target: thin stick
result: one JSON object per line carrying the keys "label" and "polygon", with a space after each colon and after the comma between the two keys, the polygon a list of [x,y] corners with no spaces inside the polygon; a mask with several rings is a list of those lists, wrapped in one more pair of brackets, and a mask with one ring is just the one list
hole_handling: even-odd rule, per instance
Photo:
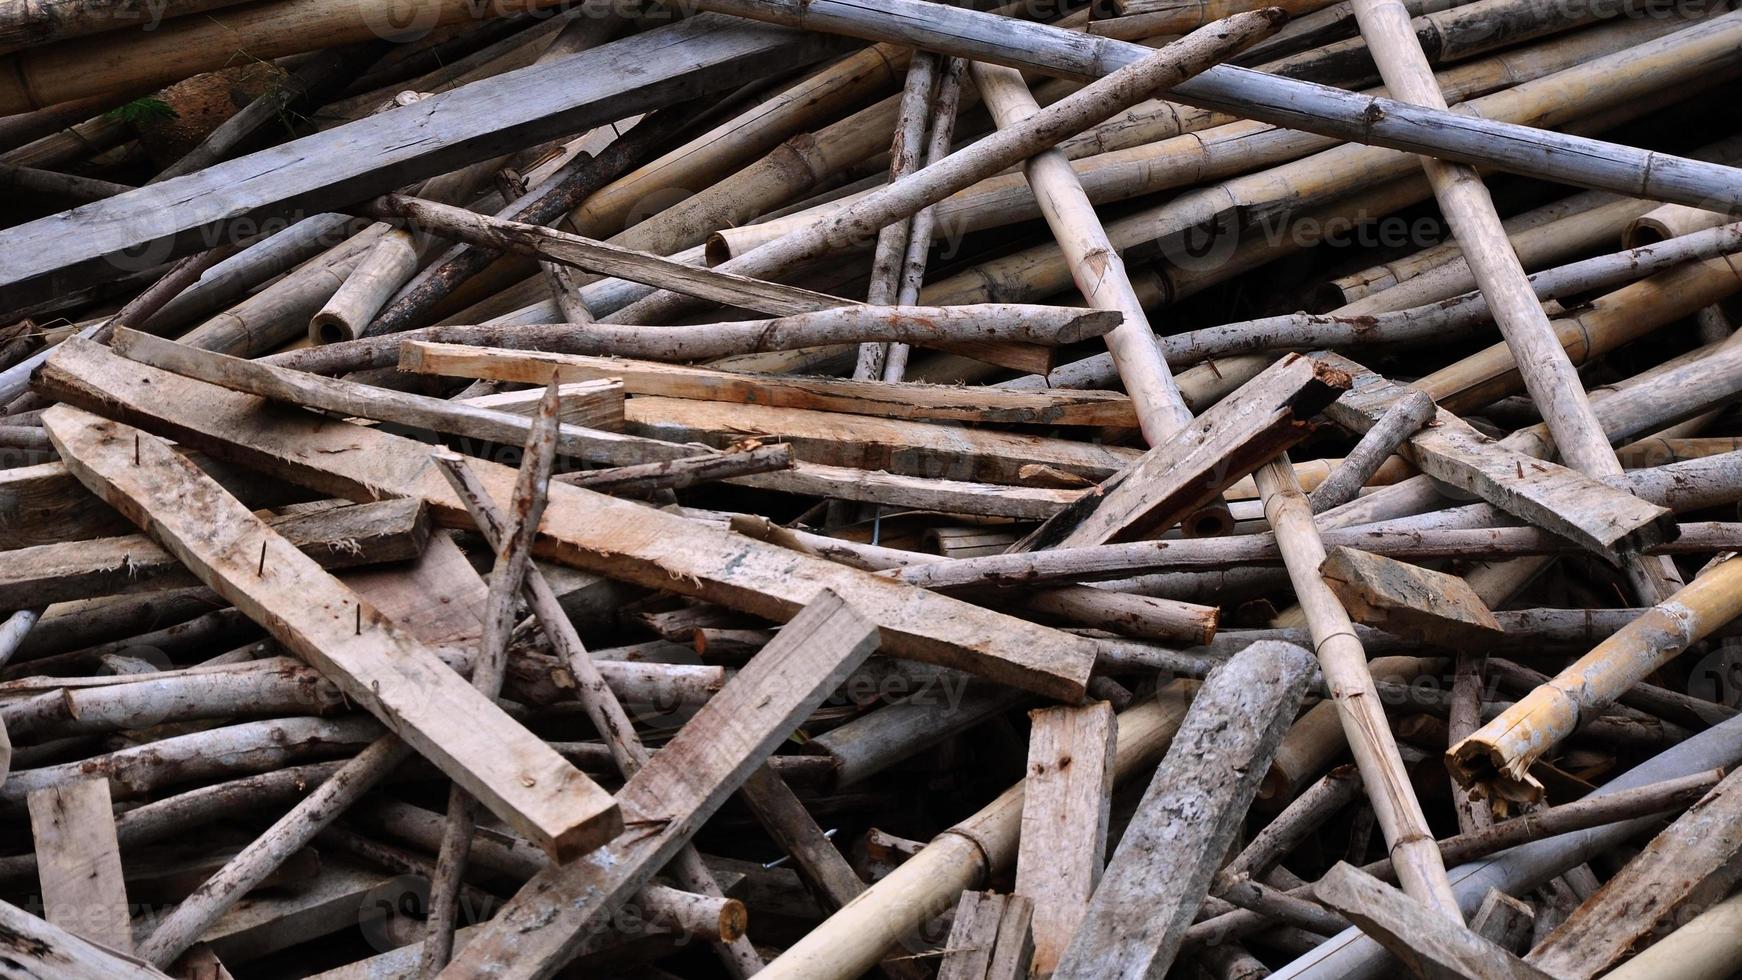
{"label": "thin stick", "polygon": [[[930,167],[948,156],[953,141],[966,64],[962,59],[948,58],[938,82],[931,117],[931,130],[923,166]],[[937,210],[933,205],[920,209],[911,219],[897,302],[901,305],[918,305],[936,224]],[[911,348],[907,343],[896,341],[888,344],[882,376],[883,381],[897,382],[903,380]]]}
{"label": "thin stick", "polygon": [[[915,51],[907,72],[890,153],[889,179],[892,183],[906,177],[921,166],[928,120],[938,73],[939,59],[928,52]],[[908,249],[912,220],[909,215],[886,225],[878,232],[867,299],[870,304],[883,305],[898,301],[904,260]],[[886,349],[882,344],[868,343],[860,346],[853,377],[860,380],[875,379],[882,376],[886,360]]]}

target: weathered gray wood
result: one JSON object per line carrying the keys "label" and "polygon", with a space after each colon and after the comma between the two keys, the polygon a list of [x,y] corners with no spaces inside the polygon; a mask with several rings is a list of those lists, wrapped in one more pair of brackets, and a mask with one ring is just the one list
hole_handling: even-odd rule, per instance
{"label": "weathered gray wood", "polygon": [[1480,937],[1466,927],[1428,909],[1397,890],[1344,863],[1339,863],[1313,887],[1319,900],[1344,914],[1368,935],[1380,942],[1415,975],[1433,980],[1457,980],[1468,976],[1504,980],[1550,980],[1550,975],[1523,962],[1499,946]]}
{"label": "weathered gray wood", "polygon": [[44,913],[48,921],[117,952],[130,953],[133,949],[127,893],[123,878],[110,792],[106,779],[85,779],[31,791],[28,800]]}
{"label": "weathered gray wood", "polygon": [[1476,912],[1468,921],[1471,931],[1507,951],[1519,953],[1533,930],[1535,914],[1531,906],[1496,889],[1490,889]]}
{"label": "weathered gray wood", "polygon": [[[979,608],[664,512],[572,487],[553,484],[539,545],[540,553],[616,579],[695,596],[777,620],[787,620],[825,588],[840,593],[880,626],[889,650],[904,657],[940,663],[1063,700],[1078,702],[1093,664],[1093,645],[1087,640]],[[44,367],[41,378],[63,402],[87,404],[171,434],[182,445],[203,446],[285,480],[320,486],[323,491],[361,500],[403,495],[425,499],[439,522],[468,527],[471,517],[428,461],[427,446],[409,439],[266,404],[260,400],[125,360],[98,346],[84,343],[63,347]],[[481,461],[473,466],[494,497],[506,501],[515,471]]]}
{"label": "weathered gray wood", "polygon": [[[1400,452],[1426,474],[1469,491],[1525,521],[1560,534],[1611,560],[1673,538],[1670,511],[1565,467],[1505,449],[1447,411],[1439,410],[1433,424],[1411,436]],[[1353,388],[1327,410],[1328,417],[1359,432],[1369,430],[1408,390],[1337,354],[1317,355],[1352,376]]]}
{"label": "weathered gray wood", "polygon": [[1033,901],[1034,971],[1044,975],[1053,971],[1087,909],[1103,871],[1113,774],[1114,743],[1117,727],[1112,707],[1104,701],[1078,707],[1052,707],[1032,710],[1028,760],[1014,893]]}
{"label": "weathered gray wood", "polygon": [[242,220],[258,222],[340,206],[507,152],[761,76],[770,63],[800,64],[839,46],[820,35],[770,29],[717,17],[696,17],[562,59],[498,75],[402,107],[89,205],[71,217],[59,215],[0,231],[0,287],[20,302],[48,293],[114,261],[124,268],[145,268],[224,236]]}
{"label": "weathered gray wood", "polygon": [[1733,773],[1674,822],[1526,956],[1526,962],[1557,978],[1593,978],[1611,968],[1664,919],[1676,915],[1690,901],[1727,894],[1742,875],[1742,863],[1736,859],[1742,852],[1742,773]]}
{"label": "weathered gray wood", "polygon": [[4,934],[5,953],[0,958],[0,976],[13,980],[171,980],[167,975],[143,963],[92,944],[9,903],[0,902],[0,933]]}
{"label": "weathered gray wood", "polygon": [[1289,355],[1153,448],[1142,457],[1042,525],[1013,550],[1083,546],[1138,539],[1166,529],[1197,508],[1217,498],[1222,490],[1310,434],[1309,420],[1347,389],[1347,378],[1311,358]]}
{"label": "weathered gray wood", "polygon": [[1319,513],[1354,499],[1363,487],[1401,444],[1435,417],[1436,407],[1432,397],[1418,391],[1401,398],[1388,409],[1363,436],[1343,460],[1307,497],[1313,511]]}
{"label": "weathered gray wood", "polygon": [[289,544],[160,439],[63,405],[45,412],[44,421],[68,465],[85,484],[151,533],[209,586],[270,630],[279,641],[306,659],[518,830],[561,857],[571,857],[600,845],[622,829],[621,818],[609,795],[451,671],[431,647],[416,639]]}
{"label": "weathered gray wood", "polygon": [[969,890],[963,892],[938,970],[938,980],[1025,980],[1029,974],[1034,947],[1030,934],[1031,903],[1027,897]]}
{"label": "weathered gray wood", "polygon": [[1208,676],[1147,790],[1096,891],[1087,914],[1053,974],[1059,978],[1161,977],[1175,958],[1181,942],[1285,732],[1291,724],[1314,667],[1314,659],[1302,648],[1280,643],[1260,643],[1247,648]]}
{"label": "weathered gray wood", "polygon": [[1431,644],[1460,646],[1490,642],[1501,635],[1501,626],[1478,594],[1462,578],[1347,547],[1332,548],[1319,571],[1355,620]]}
{"label": "weathered gray wood", "polygon": [[708,703],[631,779],[618,796],[630,831],[617,841],[570,864],[548,868],[523,888],[440,975],[454,980],[471,977],[549,977],[577,951],[588,924],[646,883],[792,730],[877,646],[877,629],[839,597],[824,591]]}
{"label": "weathered gray wood", "polygon": [[[120,537],[42,545],[0,553],[0,609],[133,592],[164,590],[198,584],[175,558],[143,534]],[[344,506],[307,513],[290,513],[266,521],[293,545],[329,570],[405,560],[420,554],[429,537],[429,522],[421,501],[399,500]]]}

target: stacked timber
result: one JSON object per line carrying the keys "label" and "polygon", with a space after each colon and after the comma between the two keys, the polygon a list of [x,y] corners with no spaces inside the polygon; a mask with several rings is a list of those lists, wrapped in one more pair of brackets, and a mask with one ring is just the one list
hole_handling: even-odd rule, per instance
{"label": "stacked timber", "polygon": [[1742,973],[1742,413],[1742,11],[1684,0],[1051,0],[1003,4],[912,0],[159,0],[0,0],[0,977],[135,980],[630,977],[937,980],[1726,977]]}

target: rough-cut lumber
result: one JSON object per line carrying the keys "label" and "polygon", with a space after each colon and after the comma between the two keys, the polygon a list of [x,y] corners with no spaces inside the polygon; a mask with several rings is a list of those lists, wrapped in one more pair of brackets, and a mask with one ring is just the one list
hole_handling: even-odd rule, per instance
{"label": "rough-cut lumber", "polygon": [[1234,838],[1262,776],[1292,719],[1312,670],[1312,658],[1302,648],[1276,643],[1254,644],[1208,676],[1112,858],[1082,922],[1058,964],[1055,978],[1158,977],[1166,972],[1226,850]]}
{"label": "rough-cut lumber", "polygon": [[1742,896],[1733,896],[1701,913],[1606,975],[1615,980],[1724,980],[1742,966]]}
{"label": "rough-cut lumber", "polygon": [[1736,860],[1742,849],[1742,775],[1732,774],[1672,824],[1541,942],[1528,955],[1525,960],[1551,976],[1584,980],[1603,974],[1664,919],[1673,916],[1699,894],[1727,894],[1742,872]]}
{"label": "rough-cut lumber", "polygon": [[962,893],[946,945],[946,951],[938,967],[938,980],[1024,980],[1029,974],[1034,946],[1030,936],[1031,904],[1027,897],[969,890]]}
{"label": "rough-cut lumber", "polygon": [[264,624],[280,642],[321,669],[352,698],[369,709],[509,823],[560,858],[570,858],[600,845],[622,829],[621,816],[608,794],[462,681],[429,647],[403,631],[256,518],[160,439],[70,408],[56,407],[45,414],[45,423],[67,463],[87,486],[152,534],[208,585]]}
{"label": "rough-cut lumber", "polygon": [[1099,702],[1079,707],[1057,707],[1032,710],[1022,829],[1017,860],[1015,893],[1033,902],[1033,969],[1042,975],[1052,973],[1082,918],[1100,880],[1105,854],[1117,726],[1110,704]]}
{"label": "rough-cut lumber", "polygon": [[630,780],[619,795],[630,831],[619,841],[567,865],[550,867],[527,884],[441,974],[447,977],[548,977],[560,969],[577,948],[590,921],[643,886],[793,729],[877,646],[877,629],[840,598],[825,590],[708,703]]}
{"label": "rough-cut lumber", "polygon": [[44,914],[48,921],[97,944],[127,954],[133,950],[129,911],[108,781],[87,779],[35,790],[28,797],[32,835],[36,848]]}
{"label": "rough-cut lumber", "polygon": [[[1559,533],[1612,560],[1673,538],[1669,511],[1567,468],[1503,448],[1450,413],[1440,409],[1433,424],[1411,436],[1400,452],[1425,474],[1465,489],[1530,523]],[[1334,353],[1322,357],[1352,377],[1354,386],[1326,412],[1333,420],[1363,432],[1372,427],[1407,390]]]}
{"label": "rough-cut lumber", "polygon": [[[212,232],[221,233],[243,217],[258,221],[345,204],[514,149],[759,76],[772,58],[793,64],[819,56],[831,47],[821,37],[737,23],[718,17],[696,17],[569,57],[481,81],[402,107],[90,205],[79,214],[77,231],[57,217],[14,227],[0,235],[0,286],[23,298],[23,286],[46,291],[110,260],[138,264],[140,249],[162,262]],[[219,50],[234,50],[223,41],[213,42]],[[70,68],[66,77],[87,74]]]}
{"label": "rough-cut lumber", "polygon": [[[1094,657],[1089,641],[978,608],[666,513],[573,487],[552,486],[538,552],[568,564],[617,579],[692,595],[779,620],[788,618],[825,588],[835,591],[881,628],[886,649],[901,656],[935,662],[1072,702],[1080,700]],[[440,476],[430,470],[424,444],[365,428],[326,421],[123,359],[93,344],[64,345],[40,376],[67,403],[92,405],[172,435],[178,442],[237,459],[280,478],[319,486],[323,491],[358,499],[407,496],[425,499],[438,521],[459,526],[470,518]],[[474,465],[493,497],[505,500],[515,471],[495,464]]]}
{"label": "rough-cut lumber", "polygon": [[[0,553],[0,608],[58,602],[139,591],[174,589],[196,584],[177,560],[143,534],[46,545]],[[420,554],[429,537],[428,518],[420,501],[384,501],[277,516],[266,521],[288,541],[329,569],[407,560]]]}
{"label": "rough-cut lumber", "polygon": [[1342,913],[1399,958],[1412,974],[1432,980],[1454,980],[1466,977],[1493,978],[1497,980],[1550,980],[1551,975],[1524,963],[1503,948],[1415,902],[1402,893],[1346,864],[1338,864],[1314,886],[1314,893],[1321,901]]}
{"label": "rough-cut lumber", "polygon": [[1535,914],[1531,906],[1496,889],[1490,889],[1477,911],[1470,919],[1470,931],[1511,953],[1520,953],[1534,926]]}
{"label": "rough-cut lumber", "polygon": [[1501,626],[1478,594],[1461,578],[1346,547],[1331,548],[1319,571],[1354,619],[1437,646],[1462,647],[1490,642],[1500,636]]}
{"label": "rough-cut lumber", "polygon": [[419,373],[514,382],[545,382],[553,373],[561,380],[621,379],[625,393],[850,413],[903,419],[1024,424],[1134,427],[1137,420],[1129,399],[1113,392],[1079,391],[1018,392],[992,388],[968,389],[952,386],[750,374],[627,359],[511,350],[413,341],[400,346],[400,369]]}
{"label": "rough-cut lumber", "polygon": [[1139,539],[1163,531],[1218,495],[1257,466],[1304,438],[1310,431],[1309,420],[1345,390],[1348,379],[1311,358],[1289,355],[1183,428],[1179,428],[1130,465],[1042,525],[1018,546],[1019,550],[1086,546]]}

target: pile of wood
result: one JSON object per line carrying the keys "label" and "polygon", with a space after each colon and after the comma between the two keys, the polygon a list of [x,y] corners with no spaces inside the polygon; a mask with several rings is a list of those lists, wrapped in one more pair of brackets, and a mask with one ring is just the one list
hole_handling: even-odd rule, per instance
{"label": "pile of wood", "polygon": [[672,0],[0,0],[0,978],[968,978],[1730,977],[1742,961],[1742,651],[1729,640],[1742,609],[1742,347],[1729,304],[1742,279],[1742,12],[1691,0],[1091,0]]}

